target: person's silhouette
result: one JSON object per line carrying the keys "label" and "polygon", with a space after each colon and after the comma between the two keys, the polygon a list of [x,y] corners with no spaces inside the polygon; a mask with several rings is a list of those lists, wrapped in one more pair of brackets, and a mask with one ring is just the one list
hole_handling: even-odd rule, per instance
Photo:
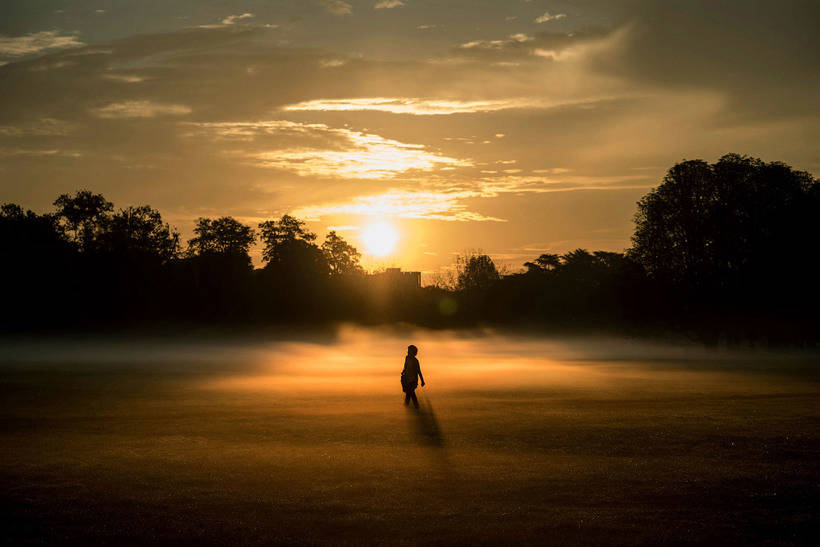
{"label": "person's silhouette", "polygon": [[409,405],[410,400],[418,410],[419,406],[415,391],[418,386],[419,378],[422,386],[426,385],[420,369],[420,365],[416,356],[418,352],[417,347],[409,344],[403,370],[401,374],[401,379],[402,389],[405,394],[405,399],[404,404]]}

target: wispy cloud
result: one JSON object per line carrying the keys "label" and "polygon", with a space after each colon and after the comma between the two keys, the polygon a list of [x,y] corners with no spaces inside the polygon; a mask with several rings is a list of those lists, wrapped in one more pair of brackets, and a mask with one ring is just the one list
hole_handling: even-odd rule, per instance
{"label": "wispy cloud", "polygon": [[515,41],[518,42],[526,42],[534,40],[534,37],[532,36],[527,35],[523,33],[517,33],[509,36],[510,39]]}
{"label": "wispy cloud", "polygon": [[110,80],[122,82],[127,83],[138,83],[146,80],[141,76],[130,74],[103,74],[103,78]]}
{"label": "wispy cloud", "polygon": [[[502,194],[540,194],[556,192],[579,191],[603,191],[641,189],[653,187],[644,176],[620,176],[598,177],[578,175],[572,176],[532,176],[512,174],[506,174],[495,177],[487,177],[478,181],[476,195],[483,197],[495,197]],[[550,170],[558,175],[567,171],[560,169]]]}
{"label": "wispy cloud", "polygon": [[80,152],[70,150],[52,149],[42,149],[0,148],[0,157],[7,157],[11,156],[22,157],[51,157],[74,158],[80,158],[83,154]]}
{"label": "wispy cloud", "polygon": [[384,193],[374,195],[358,196],[349,201],[338,203],[332,203],[303,207],[292,212],[296,217],[312,220],[321,220],[324,216],[339,215],[384,216],[402,218],[453,221],[489,221],[504,222],[504,219],[486,216],[479,213],[467,210],[467,206],[460,200],[473,196],[473,192],[443,192],[391,190]]}
{"label": "wispy cloud", "polygon": [[76,34],[62,34],[56,30],[43,31],[15,37],[0,36],[0,55],[5,56],[22,56],[49,50],[83,46],[84,44],[78,40]]}
{"label": "wispy cloud", "polygon": [[324,99],[307,101],[285,106],[283,110],[290,111],[378,111],[399,114],[426,115],[447,115],[465,113],[479,113],[518,108],[535,108],[549,106],[539,99],[523,98],[471,101],[465,100],[376,97],[374,98]]}
{"label": "wispy cloud", "polygon": [[0,136],[9,137],[34,136],[62,136],[66,135],[74,129],[74,125],[58,119],[50,118],[43,118],[35,122],[12,125],[0,125]]}
{"label": "wispy cloud", "polygon": [[465,42],[450,50],[447,60],[457,58],[495,62],[500,65],[505,61],[539,61],[545,57],[557,61],[563,61],[587,53],[591,53],[605,46],[609,40],[614,39],[612,30],[597,28],[592,28],[568,33],[556,32],[543,32],[532,35],[521,33],[512,34],[503,39],[487,40],[474,40]]}
{"label": "wispy cloud", "polygon": [[405,5],[403,1],[399,0],[380,0],[374,4],[374,9],[390,9],[403,6]]}
{"label": "wispy cloud", "polygon": [[246,12],[241,14],[235,15],[231,15],[223,19],[221,22],[224,25],[230,25],[234,24],[238,21],[245,19],[254,18],[255,14]]}
{"label": "wispy cloud", "polygon": [[[273,121],[189,123],[185,125],[195,130],[188,135],[203,134],[220,139],[239,141],[254,144],[241,150],[226,152],[258,167],[291,171],[301,176],[359,179],[385,179],[410,170],[430,171],[442,167],[470,167],[471,162],[450,157],[426,150],[423,145],[405,143],[373,134],[342,128],[333,128],[323,124],[306,124],[281,120]],[[262,140],[263,135],[279,137],[277,142],[267,143]],[[298,147],[288,143],[299,142]]]}
{"label": "wispy cloud", "polygon": [[343,66],[349,62],[345,59],[330,58],[328,59],[320,59],[319,64],[320,68],[333,68]]}
{"label": "wispy cloud", "polygon": [[545,12],[544,14],[536,18],[535,21],[537,23],[544,23],[549,21],[561,19],[566,17],[566,14],[562,13],[554,14],[550,14],[549,12]]}
{"label": "wispy cloud", "polygon": [[371,195],[357,196],[347,201],[306,206],[293,211],[294,216],[317,221],[327,216],[342,215],[381,216],[433,220],[468,222],[506,222],[506,219],[489,216],[471,210],[466,200],[482,198],[494,198],[504,194],[522,195],[574,191],[611,191],[650,188],[650,184],[636,184],[646,179],[638,176],[610,177],[589,177],[581,176],[558,178],[535,176],[504,175],[492,178],[482,178],[467,187],[460,187],[443,181],[439,189],[434,183],[432,189],[418,190],[392,189],[385,192]]}
{"label": "wispy cloud", "polygon": [[191,108],[185,105],[165,103],[161,103],[145,100],[135,100],[113,103],[91,110],[96,116],[103,118],[152,118],[165,115],[183,115],[191,113]]}
{"label": "wispy cloud", "polygon": [[319,3],[324,6],[327,11],[335,15],[345,15],[352,14],[352,6],[347,2],[340,0],[319,0]]}

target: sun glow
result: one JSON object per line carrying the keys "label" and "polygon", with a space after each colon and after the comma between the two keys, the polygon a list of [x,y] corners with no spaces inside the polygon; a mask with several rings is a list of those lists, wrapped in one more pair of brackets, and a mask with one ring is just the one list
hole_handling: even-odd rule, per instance
{"label": "sun glow", "polygon": [[362,238],[366,251],[370,254],[377,257],[383,257],[391,254],[394,250],[398,241],[399,236],[394,227],[385,222],[380,222],[369,225],[365,227],[362,233]]}

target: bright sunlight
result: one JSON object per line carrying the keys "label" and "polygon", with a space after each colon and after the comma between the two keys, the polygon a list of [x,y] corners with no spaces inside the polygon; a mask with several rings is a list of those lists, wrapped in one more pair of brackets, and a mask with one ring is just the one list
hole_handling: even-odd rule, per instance
{"label": "bright sunlight", "polygon": [[393,226],[385,222],[380,222],[369,225],[365,227],[362,233],[362,238],[366,251],[373,256],[382,257],[389,255],[393,252],[398,241],[399,235]]}

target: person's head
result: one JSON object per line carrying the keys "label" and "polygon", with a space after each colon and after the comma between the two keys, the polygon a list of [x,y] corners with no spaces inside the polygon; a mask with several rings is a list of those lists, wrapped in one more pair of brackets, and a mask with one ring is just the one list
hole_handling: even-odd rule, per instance
{"label": "person's head", "polygon": [[418,348],[414,345],[409,345],[408,348],[408,355],[412,356],[416,356],[418,352]]}

